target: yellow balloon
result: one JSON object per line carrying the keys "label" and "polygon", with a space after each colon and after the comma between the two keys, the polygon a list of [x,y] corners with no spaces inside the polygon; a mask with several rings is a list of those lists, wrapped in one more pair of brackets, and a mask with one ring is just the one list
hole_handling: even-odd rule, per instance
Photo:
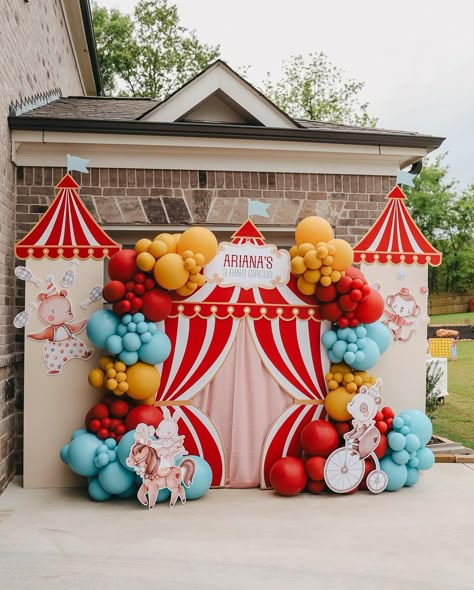
{"label": "yellow balloon", "polygon": [[157,259],[168,253],[168,247],[166,243],[164,241],[155,239],[151,244],[148,250],[149,253]]}
{"label": "yellow balloon", "polygon": [[291,258],[294,258],[296,255],[297,257],[298,247],[297,245],[294,245],[290,248],[289,253]]}
{"label": "yellow balloon", "polygon": [[[202,286],[206,283],[206,279],[203,274],[198,274],[194,277],[193,275],[193,278],[197,284],[198,286]],[[191,277],[190,275],[190,279],[191,281]]]}
{"label": "yellow balloon", "polygon": [[324,260],[328,255],[328,250],[326,245],[320,245],[317,249],[317,256],[320,258]]}
{"label": "yellow balloon", "polygon": [[343,271],[353,264],[354,255],[353,250],[350,244],[344,240],[340,239],[333,239],[328,242],[328,246],[332,244],[335,248],[335,252],[333,256],[333,261],[332,265],[333,269],[339,271]]}
{"label": "yellow balloon", "polygon": [[307,252],[304,257],[304,262],[307,267],[312,270],[314,270],[319,269],[322,265],[322,261],[317,255],[317,251],[313,248],[312,250]]}
{"label": "yellow balloon", "polygon": [[349,421],[353,416],[348,412],[347,407],[348,403],[353,399],[353,395],[348,392],[345,387],[340,387],[329,392],[325,399],[325,407],[326,411],[330,417],[337,421]]}
{"label": "yellow balloon", "polygon": [[114,379],[112,378],[107,380],[106,385],[107,389],[114,391],[117,387],[118,386],[118,382]]}
{"label": "yellow balloon", "polygon": [[142,401],[143,405],[154,405],[155,401],[155,395],[153,395]]}
{"label": "yellow balloon", "polygon": [[106,370],[107,365],[110,363],[111,363],[112,359],[111,358],[107,356],[102,356],[99,361],[99,365],[101,369]]}
{"label": "yellow balloon", "polygon": [[300,244],[297,249],[298,256],[300,256],[304,257],[306,253],[310,252],[310,251],[314,250],[314,245],[310,243],[306,242],[307,243]]}
{"label": "yellow balloon", "polygon": [[192,289],[188,288],[186,284],[181,287],[177,289],[176,288],[176,292],[179,296],[186,297],[190,295],[194,292],[195,289]]}
{"label": "yellow balloon", "polygon": [[149,247],[152,243],[152,241],[146,238],[145,238],[138,240],[135,245],[135,251],[139,254],[143,252],[147,252]]}
{"label": "yellow balloon", "polygon": [[[200,253],[197,253],[194,255],[194,259],[197,265],[200,267],[201,267],[205,265],[206,261],[204,255]],[[198,271],[199,273],[200,269],[199,267],[199,271]]]}
{"label": "yellow balloon", "polygon": [[321,272],[318,270],[307,270],[303,275],[304,279],[309,283],[318,283],[320,280],[321,276]]}
{"label": "yellow balloon", "polygon": [[325,276],[330,276],[332,272],[332,267],[330,266],[322,266],[320,270],[322,275]]}
{"label": "yellow balloon", "polygon": [[117,372],[115,378],[118,383],[125,382],[127,379],[126,373],[124,372]]}
{"label": "yellow balloon", "polygon": [[136,266],[141,270],[145,272],[150,272],[153,268],[155,264],[156,260],[154,256],[147,252],[143,252],[138,255],[136,261]]}
{"label": "yellow balloon", "polygon": [[175,290],[185,285],[189,277],[189,273],[186,269],[181,255],[174,253],[168,253],[156,261],[153,272],[156,282],[162,287],[169,290]]}
{"label": "yellow balloon", "polygon": [[104,384],[104,372],[100,369],[97,368],[90,371],[88,377],[88,381],[91,386],[95,388],[101,388]]}
{"label": "yellow balloon", "polygon": [[118,372],[122,372],[122,373],[126,371],[126,365],[120,361],[116,361],[114,365],[114,369]]}
{"label": "yellow balloon", "polygon": [[189,257],[184,259],[184,263],[185,267],[188,271],[190,271],[195,267],[197,266],[196,262],[194,259],[194,258]]}
{"label": "yellow balloon", "polygon": [[178,243],[178,253],[181,254],[187,250],[190,250],[195,253],[199,253],[203,255],[205,260],[204,264],[208,264],[215,256],[217,254],[218,244],[216,237],[209,229],[201,227],[194,227],[185,231],[181,236]]}
{"label": "yellow balloon", "polygon": [[159,240],[163,241],[166,244],[167,248],[167,253],[176,253],[177,251],[177,243],[176,238],[172,235],[168,233],[164,233],[157,235],[154,239],[154,241]]}
{"label": "yellow balloon", "polygon": [[116,392],[118,391],[120,394],[121,395],[129,390],[129,386],[127,381],[121,381],[123,382],[119,382]]}
{"label": "yellow balloon", "polygon": [[297,275],[300,275],[304,273],[307,269],[304,260],[301,256],[296,256],[296,257],[292,259],[290,264],[292,272]]}
{"label": "yellow balloon", "polygon": [[331,284],[331,280],[329,276],[322,276],[320,280],[321,285],[325,287],[330,286]]}
{"label": "yellow balloon", "polygon": [[342,277],[342,273],[339,271],[337,271],[333,270],[330,275],[330,278],[333,283],[338,282]]}
{"label": "yellow balloon", "polygon": [[332,380],[327,381],[327,385],[329,390],[334,390],[338,388],[339,386],[339,384],[334,379],[330,379]]}
{"label": "yellow balloon", "polygon": [[354,383],[356,382],[346,383],[346,388],[349,393],[353,394],[357,392],[357,385]]}
{"label": "yellow balloon", "polygon": [[297,282],[297,286],[301,293],[305,294],[306,295],[312,295],[315,293],[316,285],[313,283],[308,283],[303,277],[299,277]]}
{"label": "yellow balloon", "polygon": [[297,226],[295,233],[295,240],[298,245],[308,242],[314,245],[322,241],[326,242],[332,239],[334,234],[331,225],[323,218],[316,216],[305,217]]}
{"label": "yellow balloon", "polygon": [[128,396],[137,400],[144,400],[155,395],[160,383],[160,375],[156,367],[139,361],[127,369]]}

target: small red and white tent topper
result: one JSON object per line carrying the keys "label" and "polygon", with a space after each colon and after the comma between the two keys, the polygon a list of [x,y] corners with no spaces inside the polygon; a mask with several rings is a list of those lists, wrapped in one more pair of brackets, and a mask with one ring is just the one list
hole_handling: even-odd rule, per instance
{"label": "small red and white tent topper", "polygon": [[402,191],[399,186],[395,186],[387,196],[388,202],[385,208],[373,226],[354,248],[354,263],[364,262],[369,264],[377,262],[383,264],[391,263],[395,265],[399,263],[437,266],[441,264],[442,254],[433,247],[423,235],[410,215],[405,204],[406,196]]}
{"label": "small red and white tent topper", "polygon": [[45,213],[29,233],[15,245],[15,256],[21,260],[31,258],[38,259],[46,258],[53,259],[61,258],[66,259],[79,258],[83,260],[91,258],[99,260],[112,255],[121,249],[120,245],[113,241],[100,227],[93,218],[77,194],[78,183],[67,173],[56,186],[59,192]]}

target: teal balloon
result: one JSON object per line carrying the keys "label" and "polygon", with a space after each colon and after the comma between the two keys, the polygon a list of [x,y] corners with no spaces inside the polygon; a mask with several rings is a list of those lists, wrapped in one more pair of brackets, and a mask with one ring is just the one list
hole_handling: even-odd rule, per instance
{"label": "teal balloon", "polygon": [[[162,488],[161,490],[160,488],[157,498],[157,503],[165,502],[169,500],[171,496],[171,491],[167,488]],[[186,490],[187,492],[187,487]]]}
{"label": "teal balloon", "polygon": [[433,466],[435,462],[435,458],[433,453],[429,448],[423,447],[416,452],[416,457],[419,462],[418,468],[421,470],[428,470]]}
{"label": "teal balloon", "polygon": [[88,491],[90,498],[94,500],[99,502],[108,500],[111,496],[111,494],[105,491],[99,483],[98,478],[95,477],[90,480],[88,487]]}
{"label": "teal balloon", "polygon": [[333,353],[337,356],[342,358],[346,352],[348,346],[346,341],[341,340],[337,340],[339,341],[336,341],[332,348]]}
{"label": "teal balloon", "polygon": [[128,470],[133,472],[134,471],[133,467],[127,467],[126,460],[129,456],[131,448],[135,442],[134,436],[135,434],[135,429],[125,433],[118,444],[117,453],[118,459],[123,467]]}
{"label": "teal balloon", "polygon": [[120,498],[130,498],[134,496],[137,492],[138,488],[136,484],[134,482],[130,487],[129,489],[122,493],[116,495]]}
{"label": "teal balloon", "polygon": [[404,425],[404,421],[402,417],[400,416],[396,416],[393,421],[393,428],[397,430],[400,430]]}
{"label": "teal balloon", "polygon": [[364,358],[357,357],[357,352],[355,359],[350,366],[354,369],[358,371],[364,371],[369,369],[373,367],[378,361],[380,357],[380,352],[378,347],[376,343],[370,338],[366,338],[366,343],[364,347],[363,352]]}
{"label": "teal balloon", "polygon": [[69,448],[69,444],[67,444],[62,447],[60,451],[60,457],[63,462],[63,463],[67,464],[68,463],[67,458],[67,456]]}
{"label": "teal balloon", "polygon": [[367,330],[365,326],[361,325],[359,325],[359,326],[355,328],[355,333],[358,338],[364,338],[366,335],[367,337]]}
{"label": "teal balloon", "polygon": [[337,331],[337,338],[342,340],[346,340],[347,341],[349,336],[352,332],[351,328],[339,328]]}
{"label": "teal balloon", "polygon": [[116,461],[110,463],[101,469],[98,474],[98,479],[100,484],[105,491],[111,494],[119,494],[123,493],[131,487],[135,480],[135,474],[123,467],[120,462]]}
{"label": "teal balloon", "polygon": [[419,479],[420,476],[419,469],[412,467],[408,466],[407,469],[407,480],[405,484],[405,486],[410,487],[416,484]]}
{"label": "teal balloon", "polygon": [[82,428],[75,430],[71,436],[71,441],[80,436],[87,433],[88,432],[85,428]]}
{"label": "teal balloon", "polygon": [[[345,362],[351,367],[355,360],[355,353],[350,351],[349,351],[345,353],[344,357],[343,357]],[[336,361],[336,362],[340,362],[341,359],[338,360],[340,361]]]}
{"label": "teal balloon", "polygon": [[122,324],[127,325],[132,321],[132,315],[130,314],[127,314],[123,315],[121,320]]}
{"label": "teal balloon", "polygon": [[356,343],[350,343],[348,344],[347,345],[347,351],[355,353],[358,351],[358,347]]}
{"label": "teal balloon", "polygon": [[402,488],[405,484],[407,480],[408,476],[408,471],[406,465],[400,465],[394,462],[391,457],[386,456],[380,460],[380,466],[381,470],[385,472],[388,479],[388,483],[386,489],[388,491],[396,491]]}
{"label": "teal balloon", "polygon": [[150,342],[152,338],[152,334],[149,332],[145,332],[140,335],[140,339],[142,343],[146,343]]}
{"label": "teal balloon", "polygon": [[163,332],[157,331],[149,342],[142,345],[138,352],[139,359],[143,362],[148,364],[155,365],[164,362],[171,352],[171,343],[169,337]]}
{"label": "teal balloon", "polygon": [[367,336],[375,342],[379,349],[380,354],[383,354],[388,348],[391,342],[392,337],[392,333],[382,322],[378,321],[370,324],[364,324],[367,332]]}
{"label": "teal balloon", "polygon": [[97,449],[102,443],[96,436],[90,433],[86,433],[74,438],[68,446],[67,453],[65,453],[65,461],[74,472],[80,475],[88,477],[96,475],[98,470],[94,463]]}
{"label": "teal balloon", "polygon": [[348,333],[346,338],[347,342],[352,343],[356,343],[358,339],[356,333],[353,331],[352,331]]}
{"label": "teal balloon", "polygon": [[126,334],[123,338],[123,347],[128,351],[134,352],[139,350],[142,345],[142,343],[138,334],[130,332]]}
{"label": "teal balloon", "polygon": [[410,453],[416,452],[420,447],[420,442],[418,438],[415,434],[407,434],[405,438],[406,442],[405,449]]}
{"label": "teal balloon", "polygon": [[418,468],[419,468],[419,460],[416,456],[413,458],[411,458],[408,464],[409,467]]}
{"label": "teal balloon", "polygon": [[139,359],[139,356],[137,352],[133,351],[129,351],[123,350],[119,355],[119,360],[128,366],[131,366],[137,363]]}
{"label": "teal balloon", "polygon": [[327,349],[331,349],[338,339],[338,337],[334,331],[333,330],[329,330],[325,332],[321,338],[322,343]]}
{"label": "teal balloon", "polygon": [[400,465],[404,465],[408,463],[410,459],[410,456],[408,452],[404,449],[401,450],[392,452],[391,457],[394,462]]}
{"label": "teal balloon", "polygon": [[397,432],[391,431],[387,436],[387,440],[388,444],[393,451],[400,451],[405,448],[406,442],[405,436],[402,434]]}
{"label": "teal balloon", "polygon": [[135,323],[138,324],[145,321],[145,316],[140,312],[138,312],[134,314],[132,318]]}
{"label": "teal balloon", "polygon": [[123,336],[128,333],[127,327],[122,323],[118,325],[116,333],[120,336],[124,337]]}
{"label": "teal balloon", "polygon": [[137,324],[137,331],[139,334],[143,334],[148,332],[148,326],[147,322],[143,321]]}
{"label": "teal balloon", "polygon": [[[327,352],[328,357],[331,362],[333,363],[337,363],[343,360],[333,353],[332,349],[329,349]],[[350,353],[345,353],[348,354]]]}
{"label": "teal balloon", "polygon": [[124,347],[123,344],[123,340],[121,336],[115,334],[106,339],[106,348],[108,352],[114,355],[117,355],[121,353]]}
{"label": "teal balloon", "polygon": [[158,331],[158,327],[154,323],[150,322],[148,324],[148,329],[149,333],[153,335],[154,334]]}
{"label": "teal balloon", "polygon": [[135,333],[137,330],[137,326],[135,322],[132,321],[128,323],[127,327],[127,331],[130,332]]}
{"label": "teal balloon", "polygon": [[186,498],[190,500],[201,498],[210,488],[212,480],[212,472],[211,468],[207,462],[199,456],[189,455],[187,458],[193,459],[196,463],[196,471],[192,482],[188,488],[185,487],[186,494]]}
{"label": "teal balloon", "polygon": [[116,333],[116,330],[121,320],[110,310],[99,310],[91,315],[86,326],[86,332],[89,339],[96,347],[104,349],[106,348],[106,342],[108,338]]}
{"label": "teal balloon", "polygon": [[405,422],[410,428],[410,433],[415,434],[418,438],[422,447],[427,444],[431,438],[433,433],[432,424],[427,415],[418,410],[408,410],[403,412],[402,416]]}

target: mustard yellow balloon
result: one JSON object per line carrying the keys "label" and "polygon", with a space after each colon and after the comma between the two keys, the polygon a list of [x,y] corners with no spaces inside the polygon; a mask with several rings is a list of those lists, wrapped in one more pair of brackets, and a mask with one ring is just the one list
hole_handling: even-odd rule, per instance
{"label": "mustard yellow balloon", "polygon": [[296,245],[294,245],[290,248],[289,252],[291,259],[297,256],[298,248],[298,246]]}
{"label": "mustard yellow balloon", "polygon": [[305,295],[311,295],[315,294],[316,284],[312,283],[308,283],[303,277],[299,277],[297,281],[297,286],[301,293]]}
{"label": "mustard yellow balloon", "polygon": [[167,253],[176,253],[177,251],[177,243],[176,238],[172,235],[168,233],[161,233],[154,238],[154,241],[159,240],[160,240],[166,244],[167,248]]}
{"label": "mustard yellow balloon", "polygon": [[296,275],[300,275],[302,274],[307,270],[303,257],[299,256],[296,256],[296,257],[292,259],[290,264],[292,272]]}
{"label": "mustard yellow balloon", "polygon": [[180,296],[182,297],[186,297],[190,295],[194,292],[195,289],[191,289],[187,287],[187,284],[184,285],[178,289],[176,289],[176,293]]}
{"label": "mustard yellow balloon", "polygon": [[310,216],[305,218],[297,225],[295,233],[295,240],[298,245],[308,242],[314,245],[322,241],[326,242],[332,239],[334,235],[331,225],[324,219],[318,216]]}
{"label": "mustard yellow balloon", "polygon": [[105,371],[107,367],[111,362],[112,361],[111,357],[105,356],[104,356],[100,358],[99,363],[100,368],[104,370]]}
{"label": "mustard yellow balloon", "polygon": [[331,285],[331,280],[329,276],[322,276],[320,280],[320,284],[323,286],[327,287]]}
{"label": "mustard yellow balloon", "polygon": [[201,227],[194,227],[185,231],[181,236],[178,243],[178,253],[181,254],[187,250],[190,250],[195,253],[201,253],[204,257],[204,264],[208,264],[215,256],[217,254],[218,244],[216,237],[209,229]]}
{"label": "mustard yellow balloon", "polygon": [[155,395],[160,384],[160,375],[156,367],[139,361],[134,365],[128,367],[127,372],[127,380],[128,388],[127,395],[136,400],[144,400]]}
{"label": "mustard yellow balloon", "polygon": [[142,401],[143,405],[154,405],[155,401],[155,394],[144,400]]}
{"label": "mustard yellow balloon", "polygon": [[306,243],[301,244],[297,247],[297,251],[298,255],[304,257],[306,253],[310,252],[310,251],[314,250],[314,245],[310,243],[306,242]]}
{"label": "mustard yellow balloon", "polygon": [[137,255],[136,262],[136,266],[144,272],[150,272],[154,267],[156,260],[154,256],[148,252],[143,252]]}
{"label": "mustard yellow balloon", "polygon": [[348,392],[345,387],[338,387],[338,388],[329,392],[325,399],[325,408],[328,415],[333,419],[337,421],[349,421],[352,417],[347,408],[348,403],[353,399],[353,395]]}
{"label": "mustard yellow balloon", "polygon": [[97,368],[90,371],[88,377],[88,381],[91,386],[95,388],[101,388],[104,384],[104,372],[100,369]]}
{"label": "mustard yellow balloon", "polygon": [[151,244],[148,250],[149,253],[157,259],[168,253],[168,248],[167,244],[163,241],[161,240],[155,239]]}
{"label": "mustard yellow balloon", "polygon": [[322,260],[318,257],[316,249],[313,248],[312,250],[307,252],[304,257],[304,262],[307,267],[312,270],[314,270],[319,269],[322,265]]}
{"label": "mustard yellow balloon", "polygon": [[317,270],[308,270],[303,274],[303,278],[309,283],[313,283],[314,284],[319,282],[320,281],[321,275],[320,271],[316,269]]}
{"label": "mustard yellow balloon", "polygon": [[333,256],[332,269],[339,271],[343,271],[348,268],[352,264],[354,257],[353,249],[349,243],[344,240],[340,239],[333,239],[328,242],[328,246],[331,245],[335,246],[335,252]]}
{"label": "mustard yellow balloon", "polygon": [[189,273],[186,269],[181,255],[174,253],[168,253],[157,260],[153,270],[154,277],[157,283],[162,287],[169,290],[175,290],[185,285],[189,277]]}
{"label": "mustard yellow balloon", "polygon": [[135,245],[135,251],[139,254],[143,252],[147,252],[149,248],[152,243],[152,241],[146,238],[145,238],[138,240]]}

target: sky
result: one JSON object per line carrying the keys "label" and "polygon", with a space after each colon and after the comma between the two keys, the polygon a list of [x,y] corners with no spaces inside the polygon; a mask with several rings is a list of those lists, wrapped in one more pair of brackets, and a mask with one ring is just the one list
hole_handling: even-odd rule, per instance
{"label": "sky", "polygon": [[[188,29],[194,30],[201,43],[220,45],[221,57],[234,69],[250,65],[247,80],[255,85],[263,80],[269,71],[273,80],[280,78],[282,61],[293,55],[324,51],[332,64],[343,70],[347,77],[365,83],[360,100],[369,103],[368,114],[378,118],[378,127],[418,132],[447,138],[435,154],[447,153],[444,162],[449,165],[451,178],[459,182],[458,189],[462,190],[474,182],[474,5],[472,0],[401,0],[392,3],[378,0],[290,0],[241,0],[234,2],[219,0],[168,0],[177,5],[181,24]],[[123,12],[132,12],[137,0],[98,0],[99,5],[118,8]]]}

